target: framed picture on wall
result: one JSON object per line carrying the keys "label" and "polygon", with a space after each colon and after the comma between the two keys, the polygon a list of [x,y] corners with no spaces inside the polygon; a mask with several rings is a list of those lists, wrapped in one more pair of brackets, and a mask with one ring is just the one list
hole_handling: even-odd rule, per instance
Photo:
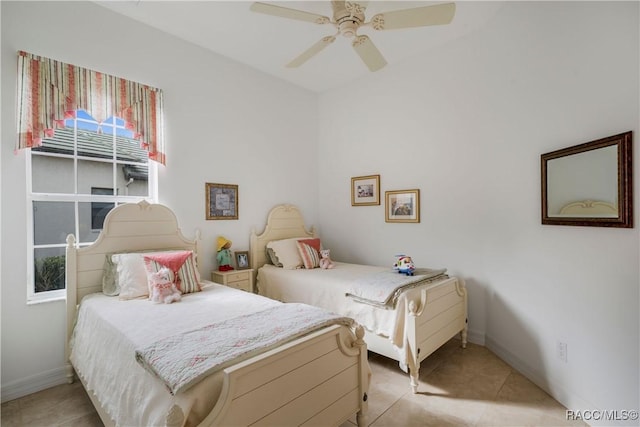
{"label": "framed picture on wall", "polygon": [[249,255],[248,251],[236,251],[238,252],[234,252],[236,263],[237,269],[240,270],[248,269],[250,265],[249,259]]}
{"label": "framed picture on wall", "polygon": [[408,190],[385,191],[385,222],[391,222],[420,223],[420,210],[419,189],[414,189]]}
{"label": "framed picture on wall", "polygon": [[206,201],[206,220],[226,220],[238,219],[238,185],[210,183],[205,183]]}
{"label": "framed picture on wall", "polygon": [[380,205],[380,175],[371,175],[367,176],[351,177],[351,202],[352,206],[361,206]]}

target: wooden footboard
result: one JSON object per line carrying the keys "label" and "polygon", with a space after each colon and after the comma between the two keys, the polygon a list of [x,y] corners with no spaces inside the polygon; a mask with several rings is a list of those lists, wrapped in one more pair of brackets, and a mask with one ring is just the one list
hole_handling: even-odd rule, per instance
{"label": "wooden footboard", "polygon": [[[462,279],[453,277],[433,287],[417,288],[407,293],[408,307],[405,317],[407,334],[407,349],[409,360],[410,382],[413,393],[417,393],[420,363],[455,335],[460,334],[462,348],[466,347],[467,339],[467,293]],[[367,334],[365,339],[370,350],[398,361],[398,354],[388,338]]]}
{"label": "wooden footboard", "polygon": [[[345,326],[333,325],[223,370],[224,382],[221,394],[214,408],[198,427],[225,426],[339,426],[355,414],[358,427],[366,426],[367,397],[370,375],[363,329],[358,327],[355,335]],[[87,391],[105,426],[116,426],[93,393]],[[176,419],[184,420],[184,415],[176,405]],[[167,425],[173,425],[171,419],[173,415],[171,410],[167,417]]]}
{"label": "wooden footboard", "polygon": [[419,363],[457,334],[461,334],[461,346],[466,348],[467,336],[467,294],[462,280],[458,278],[452,278],[441,285],[433,288],[422,290],[419,301],[413,300],[409,307],[410,317],[416,321],[409,323],[409,335],[412,339],[409,346],[416,361],[416,372],[410,372],[413,392],[417,392],[419,369]]}
{"label": "wooden footboard", "polygon": [[357,338],[344,326],[333,326],[274,350],[255,357],[225,370],[224,384],[221,398],[201,426],[235,426],[266,425],[281,426],[296,425],[339,426],[357,412],[357,421],[360,426],[366,425],[364,416],[367,406],[367,395],[369,380],[369,371],[362,327],[357,332]]}

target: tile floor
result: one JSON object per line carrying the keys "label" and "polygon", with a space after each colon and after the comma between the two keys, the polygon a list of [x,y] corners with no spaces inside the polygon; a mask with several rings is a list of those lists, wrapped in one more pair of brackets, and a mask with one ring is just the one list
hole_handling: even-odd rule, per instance
{"label": "tile floor", "polygon": [[[454,339],[430,356],[422,363],[420,376],[421,382],[417,395],[410,392],[408,376],[398,369],[398,362],[370,353],[370,362],[373,373],[369,396],[369,408],[367,420],[371,427],[394,426],[404,427],[415,426],[560,426],[587,425],[578,421],[567,421],[564,407],[484,347],[470,344],[464,349],[459,348],[459,340]],[[46,426],[84,427],[103,426],[81,385],[77,382],[70,385],[62,385],[1,404],[1,427],[27,426],[31,427]],[[354,418],[344,423],[342,427],[354,427]]]}

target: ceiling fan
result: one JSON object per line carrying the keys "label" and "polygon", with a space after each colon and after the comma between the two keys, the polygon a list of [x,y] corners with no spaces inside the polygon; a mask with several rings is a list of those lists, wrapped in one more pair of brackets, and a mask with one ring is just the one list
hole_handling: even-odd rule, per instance
{"label": "ceiling fan", "polygon": [[252,11],[290,19],[305,21],[321,25],[332,24],[338,31],[333,35],[326,36],[288,63],[286,67],[292,68],[299,67],[336,40],[336,36],[341,35],[348,38],[353,38],[352,46],[370,71],[376,71],[384,67],[388,63],[367,35],[357,35],[359,27],[369,26],[376,30],[386,30],[448,24],[452,21],[455,13],[455,3],[449,3],[398,10],[376,14],[369,21],[365,21],[365,12],[368,1],[354,1],[332,0],[333,20],[326,16],[300,10],[283,7],[260,2],[253,3],[250,8]]}

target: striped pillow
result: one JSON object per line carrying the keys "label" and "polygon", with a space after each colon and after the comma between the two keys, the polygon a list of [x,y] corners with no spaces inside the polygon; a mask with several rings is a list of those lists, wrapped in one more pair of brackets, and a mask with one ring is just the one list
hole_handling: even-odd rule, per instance
{"label": "striped pillow", "polygon": [[319,238],[313,238],[309,239],[299,239],[298,241],[309,245],[313,247],[316,251],[320,252],[322,248],[321,241]]}
{"label": "striped pillow", "polygon": [[309,269],[318,268],[320,265],[320,256],[318,250],[315,249],[315,247],[301,240],[296,242],[298,249],[300,255],[303,261],[304,268]]}
{"label": "striped pillow", "polygon": [[176,251],[170,252],[144,255],[144,260],[147,272],[150,274],[157,272],[163,267],[167,267],[173,274],[172,280],[178,289],[183,294],[202,291],[195,266],[193,251]]}

